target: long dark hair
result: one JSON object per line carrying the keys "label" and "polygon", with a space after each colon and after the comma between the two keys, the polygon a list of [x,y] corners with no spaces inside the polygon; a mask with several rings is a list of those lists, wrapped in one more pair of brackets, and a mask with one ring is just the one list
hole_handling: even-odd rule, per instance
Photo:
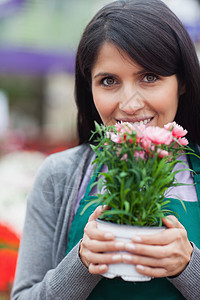
{"label": "long dark hair", "polygon": [[88,142],[92,130],[94,130],[94,121],[102,123],[101,119],[94,105],[91,88],[91,70],[97,58],[100,47],[106,42],[110,42],[120,49],[124,51],[135,61],[146,69],[159,75],[164,76],[170,76],[176,74],[180,84],[185,85],[185,93],[179,97],[179,103],[175,121],[188,130],[192,141],[200,144],[200,67],[195,48],[187,32],[181,22],[167,6],[161,0],[128,0],[126,1],[116,1],[109,4],[104,7],[98,12],[87,26],[79,43],[76,60],[75,89],[75,97],[78,109],[78,129],[80,144]]}

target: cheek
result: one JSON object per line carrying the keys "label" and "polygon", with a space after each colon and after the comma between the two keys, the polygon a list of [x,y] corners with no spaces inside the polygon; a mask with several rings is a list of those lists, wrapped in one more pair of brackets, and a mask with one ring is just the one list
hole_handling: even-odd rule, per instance
{"label": "cheek", "polygon": [[163,114],[171,114],[175,115],[177,110],[178,104],[178,93],[177,89],[171,89],[173,90],[167,89],[166,89],[162,91],[156,91],[158,92],[154,94],[154,97],[152,97],[152,101],[150,102],[155,111],[156,111]]}
{"label": "cheek", "polygon": [[106,107],[104,98],[101,97],[101,94],[97,93],[93,93],[93,100],[96,107],[100,115],[101,115],[105,108]]}
{"label": "cheek", "polygon": [[92,89],[93,99],[95,106],[101,117],[105,117],[110,116],[115,109],[116,105],[115,101],[112,101],[112,99],[108,94],[103,92],[104,91],[98,91],[98,89],[94,89],[96,88]]}
{"label": "cheek", "polygon": [[98,100],[100,99],[96,99],[96,102],[94,99],[94,103],[98,112],[99,112],[99,114],[102,118],[103,119],[104,119],[112,115],[113,110],[114,112],[114,108],[109,102]]}

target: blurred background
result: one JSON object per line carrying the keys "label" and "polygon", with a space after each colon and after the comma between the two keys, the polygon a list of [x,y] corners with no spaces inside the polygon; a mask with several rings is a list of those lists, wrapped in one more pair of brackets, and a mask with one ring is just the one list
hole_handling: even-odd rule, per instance
{"label": "blurred background", "polygon": [[[84,28],[96,11],[111,0],[18,0],[0,0],[0,300],[9,299],[9,292],[13,282],[18,247],[23,225],[26,207],[26,196],[31,187],[37,170],[46,156],[52,153],[77,145],[76,118],[76,108],[74,102],[74,68],[76,49],[81,35]],[[200,0],[165,0],[164,2],[179,16],[194,41],[199,56],[200,58]]]}

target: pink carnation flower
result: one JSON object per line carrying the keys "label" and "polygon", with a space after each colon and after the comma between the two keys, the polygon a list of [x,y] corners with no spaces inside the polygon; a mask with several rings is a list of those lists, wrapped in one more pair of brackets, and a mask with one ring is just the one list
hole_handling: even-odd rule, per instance
{"label": "pink carnation flower", "polygon": [[145,158],[145,151],[135,151],[134,156],[136,159],[137,162],[138,160],[138,158],[140,158],[144,160]]}
{"label": "pink carnation flower", "polygon": [[166,129],[155,126],[153,128],[153,126],[151,127],[147,127],[145,130],[145,138],[147,138],[152,142],[155,144],[162,144],[169,145],[172,141],[172,133]]}
{"label": "pink carnation flower", "polygon": [[132,124],[127,122],[119,122],[121,123],[117,122],[119,123],[115,124],[115,126],[117,130],[120,134],[128,133],[131,134],[133,129],[132,126]]}
{"label": "pink carnation flower", "polygon": [[142,138],[143,140],[145,129],[146,131],[146,126],[143,124],[139,125],[134,125],[136,133],[136,143],[138,143]]}
{"label": "pink carnation flower", "polygon": [[128,161],[128,156],[129,155],[125,154],[121,157],[121,161],[122,160]]}
{"label": "pink carnation flower", "polygon": [[189,145],[188,144],[189,142],[188,141],[185,137],[181,138],[178,138],[178,142],[183,146]]}
{"label": "pink carnation flower", "polygon": [[115,124],[115,128],[116,128],[119,133],[121,129],[122,129],[123,125],[123,123],[122,122],[118,122]]}
{"label": "pink carnation flower", "polygon": [[169,152],[165,150],[159,149],[157,149],[158,156],[161,158],[163,158],[167,156],[169,156]]}
{"label": "pink carnation flower", "polygon": [[164,124],[164,128],[170,131],[172,128],[172,133],[173,137],[177,138],[181,138],[185,136],[188,132],[187,130],[183,129],[183,127],[179,125],[175,122],[171,122],[173,123],[169,123],[165,125]]}
{"label": "pink carnation flower", "polygon": [[152,143],[150,139],[144,137],[144,138],[141,139],[141,146],[146,150],[153,148],[152,147]]}
{"label": "pink carnation flower", "polygon": [[112,140],[113,142],[117,143],[121,143],[121,141],[122,143],[121,138],[119,134],[115,134],[114,132],[107,132],[106,134],[108,138]]}

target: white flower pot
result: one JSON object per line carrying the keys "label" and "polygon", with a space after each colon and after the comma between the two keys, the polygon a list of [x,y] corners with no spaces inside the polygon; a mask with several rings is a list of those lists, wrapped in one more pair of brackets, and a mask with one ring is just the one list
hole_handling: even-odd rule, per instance
{"label": "white flower pot", "polygon": [[[159,232],[164,230],[166,228],[164,227],[140,227],[136,226],[120,225],[103,221],[97,219],[97,225],[98,229],[109,232],[113,233],[115,237],[115,240],[119,240],[127,242],[130,242],[133,236],[136,235],[151,235]],[[103,274],[104,277],[112,279],[116,277],[120,277],[124,280],[127,281],[137,282],[135,281],[150,281],[152,277],[146,276],[145,276],[137,272],[134,265],[130,264],[120,263],[116,263],[118,264],[110,264],[107,272]]]}

